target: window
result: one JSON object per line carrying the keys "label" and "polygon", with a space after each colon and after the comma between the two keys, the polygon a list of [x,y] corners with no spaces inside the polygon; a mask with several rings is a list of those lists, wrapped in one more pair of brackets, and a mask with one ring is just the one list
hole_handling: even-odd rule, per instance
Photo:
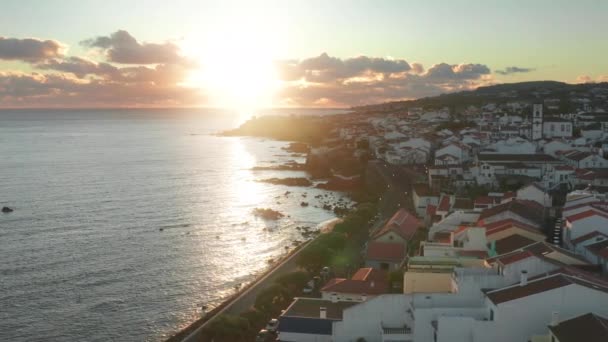
{"label": "window", "polygon": [[490,321],[493,321],[494,319],[494,312],[492,308],[490,311]]}
{"label": "window", "polygon": [[561,124],[561,132],[564,132],[565,130],[565,125],[563,124]]}
{"label": "window", "polygon": [[555,126],[556,125],[552,124],[550,125],[550,129],[552,132],[555,131]]}

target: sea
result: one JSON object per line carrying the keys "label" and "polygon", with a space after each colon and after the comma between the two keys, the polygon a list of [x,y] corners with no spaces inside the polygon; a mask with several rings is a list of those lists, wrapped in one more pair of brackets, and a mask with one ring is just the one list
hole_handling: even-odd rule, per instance
{"label": "sea", "polygon": [[[304,162],[306,157],[283,150],[289,143],[254,137],[222,137],[215,133],[238,126],[252,115],[318,115],[344,112],[339,110],[278,109],[245,112],[217,109],[180,109],[48,110],[0,110],[0,205],[14,208],[12,213],[0,213],[0,341],[162,341],[201,316],[201,306],[214,307],[269,267],[269,261],[284,255],[294,242],[304,240],[297,227],[314,227],[335,217],[333,213],[322,209],[322,202],[342,198],[343,194],[305,187],[291,187],[257,182],[261,179],[307,176],[301,171],[254,171],[253,166],[271,166],[290,161]],[[266,221],[252,215],[253,208],[269,208],[280,211],[285,217],[277,221]],[[301,207],[302,200],[310,203],[309,207]]]}

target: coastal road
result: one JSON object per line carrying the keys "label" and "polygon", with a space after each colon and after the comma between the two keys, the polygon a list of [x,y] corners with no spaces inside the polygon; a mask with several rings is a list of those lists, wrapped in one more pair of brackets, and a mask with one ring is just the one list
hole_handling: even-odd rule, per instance
{"label": "coastal road", "polygon": [[296,251],[283,260],[264,276],[258,280],[235,298],[227,305],[224,308],[182,340],[184,342],[199,342],[204,341],[202,334],[203,329],[211,322],[222,314],[238,314],[250,308],[255,302],[256,296],[264,289],[271,285],[277,277],[299,269],[298,268],[295,261],[300,252],[306,248],[310,241],[305,243]]}

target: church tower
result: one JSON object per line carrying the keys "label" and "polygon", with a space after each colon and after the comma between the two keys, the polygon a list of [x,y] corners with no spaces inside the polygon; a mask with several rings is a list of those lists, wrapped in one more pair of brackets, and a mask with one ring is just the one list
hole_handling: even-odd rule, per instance
{"label": "church tower", "polygon": [[543,104],[533,104],[532,123],[532,135],[531,133],[532,140],[538,140],[542,139],[543,133]]}

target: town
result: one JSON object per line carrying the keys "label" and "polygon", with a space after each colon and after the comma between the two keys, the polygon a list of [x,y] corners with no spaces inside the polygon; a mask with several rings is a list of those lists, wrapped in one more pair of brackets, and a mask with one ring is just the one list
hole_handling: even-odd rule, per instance
{"label": "town", "polygon": [[[320,143],[313,144],[308,157],[309,166],[330,176],[338,186],[360,181],[367,192],[377,195],[372,207],[357,208],[329,234],[318,236],[300,256],[299,265],[306,271],[290,296],[271,296],[273,305],[282,301],[283,308],[274,309],[275,318],[258,336],[256,341],[411,341],[422,342],[531,341],[535,342],[608,341],[608,197],[608,87],[588,85],[581,87],[536,83],[494,87],[448,96],[466,104],[430,108],[419,104],[429,99],[356,108],[353,113],[315,120],[329,132]],[[346,266],[333,261],[330,252],[343,249],[346,243],[359,252]],[[351,160],[361,161],[361,172],[356,171]],[[465,103],[473,96],[478,105]]]}

